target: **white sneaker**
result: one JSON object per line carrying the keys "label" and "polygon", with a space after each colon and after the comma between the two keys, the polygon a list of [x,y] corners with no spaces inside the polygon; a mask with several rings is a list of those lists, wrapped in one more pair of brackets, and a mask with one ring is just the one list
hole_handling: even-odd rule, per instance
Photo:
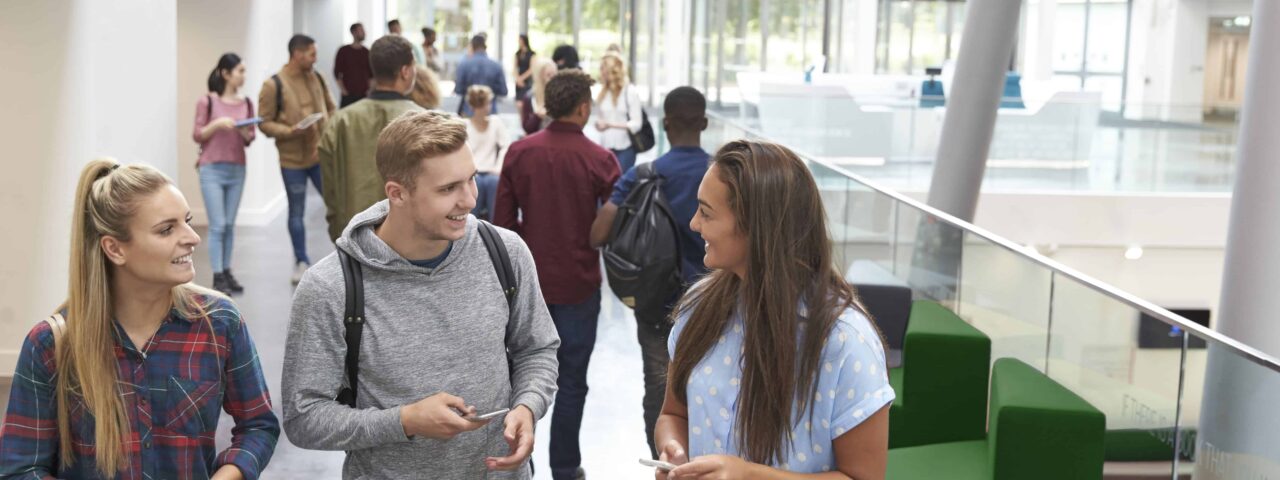
{"label": "white sneaker", "polygon": [[302,277],[307,270],[310,266],[310,264],[300,261],[295,264],[291,278],[291,282],[296,285],[301,281]]}

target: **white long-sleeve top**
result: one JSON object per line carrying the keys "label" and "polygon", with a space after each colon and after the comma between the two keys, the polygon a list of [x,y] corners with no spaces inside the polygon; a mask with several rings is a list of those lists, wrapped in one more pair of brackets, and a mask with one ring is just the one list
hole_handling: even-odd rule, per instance
{"label": "white long-sleeve top", "polygon": [[506,132],[505,122],[496,116],[490,115],[488,121],[488,127],[483,131],[479,131],[470,119],[466,120],[467,130],[467,144],[471,149],[477,170],[482,173],[500,173],[502,166],[504,150],[510,143],[509,137]]}
{"label": "white long-sleeve top", "polygon": [[[623,88],[622,95],[616,97],[606,94],[603,100],[595,102],[593,112],[596,120],[611,123],[626,123],[629,133],[636,133],[640,131],[643,125],[641,100],[632,85],[628,85]],[[600,145],[611,150],[621,150],[631,147],[632,143],[628,131],[616,128],[610,128],[600,133]],[[595,128],[594,120],[587,128]]]}

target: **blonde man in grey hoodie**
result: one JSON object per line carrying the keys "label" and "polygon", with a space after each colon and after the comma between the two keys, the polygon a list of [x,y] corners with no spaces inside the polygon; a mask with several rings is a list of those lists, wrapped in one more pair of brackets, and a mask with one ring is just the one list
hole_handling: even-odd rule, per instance
{"label": "blonde man in grey hoodie", "polygon": [[[544,415],[556,391],[558,337],[543,300],[530,250],[515,233],[492,226],[509,255],[517,291],[509,303],[481,235],[479,221],[468,213],[476,204],[475,166],[466,142],[466,123],[438,112],[409,113],[388,125],[378,137],[376,160],[388,197],[352,219],[335,245],[358,264],[363,276],[365,319],[362,331],[357,385],[348,385],[345,367],[344,315],[346,304],[344,273],[336,252],[307,270],[295,293],[284,365],[284,426],[290,440],[301,448],[348,451],[342,478],[530,478],[529,460],[536,421]],[[345,386],[355,389],[354,408],[334,399]],[[511,412],[492,420],[477,421],[476,415],[506,408]]]}

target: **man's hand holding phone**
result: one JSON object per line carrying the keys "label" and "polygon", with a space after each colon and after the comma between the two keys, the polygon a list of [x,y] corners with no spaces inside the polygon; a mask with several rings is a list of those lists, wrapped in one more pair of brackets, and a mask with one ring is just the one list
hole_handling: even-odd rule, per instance
{"label": "man's hand holding phone", "polygon": [[534,430],[535,424],[532,411],[524,405],[518,405],[505,415],[504,424],[504,438],[509,445],[510,451],[508,456],[499,458],[495,457],[486,458],[486,465],[491,470],[514,470],[520,467],[530,456],[534,440]]}
{"label": "man's hand holding phone", "polygon": [[476,416],[475,406],[468,406],[462,398],[441,392],[412,404],[401,407],[401,423],[407,436],[422,436],[435,439],[450,439],[461,433],[475,430],[484,427],[489,421],[470,421],[464,416]]}

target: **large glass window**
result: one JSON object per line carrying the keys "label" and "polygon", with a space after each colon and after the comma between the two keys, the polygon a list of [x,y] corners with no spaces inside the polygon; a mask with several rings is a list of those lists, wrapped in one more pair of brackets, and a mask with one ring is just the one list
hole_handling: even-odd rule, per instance
{"label": "large glass window", "polygon": [[562,44],[573,45],[574,17],[573,7],[575,2],[571,0],[529,0],[529,31],[531,45],[535,51],[545,54],[549,58],[555,47]]}
{"label": "large glass window", "polygon": [[1054,49],[1053,64],[1055,85],[1064,90],[1101,92],[1103,108],[1114,111],[1123,110],[1129,13],[1129,0],[1058,0],[1054,21]]}
{"label": "large glass window", "polygon": [[925,68],[939,66],[957,55],[964,19],[964,4],[960,2],[932,0],[882,0],[879,7],[880,15],[876,69],[879,74],[923,74]]}

